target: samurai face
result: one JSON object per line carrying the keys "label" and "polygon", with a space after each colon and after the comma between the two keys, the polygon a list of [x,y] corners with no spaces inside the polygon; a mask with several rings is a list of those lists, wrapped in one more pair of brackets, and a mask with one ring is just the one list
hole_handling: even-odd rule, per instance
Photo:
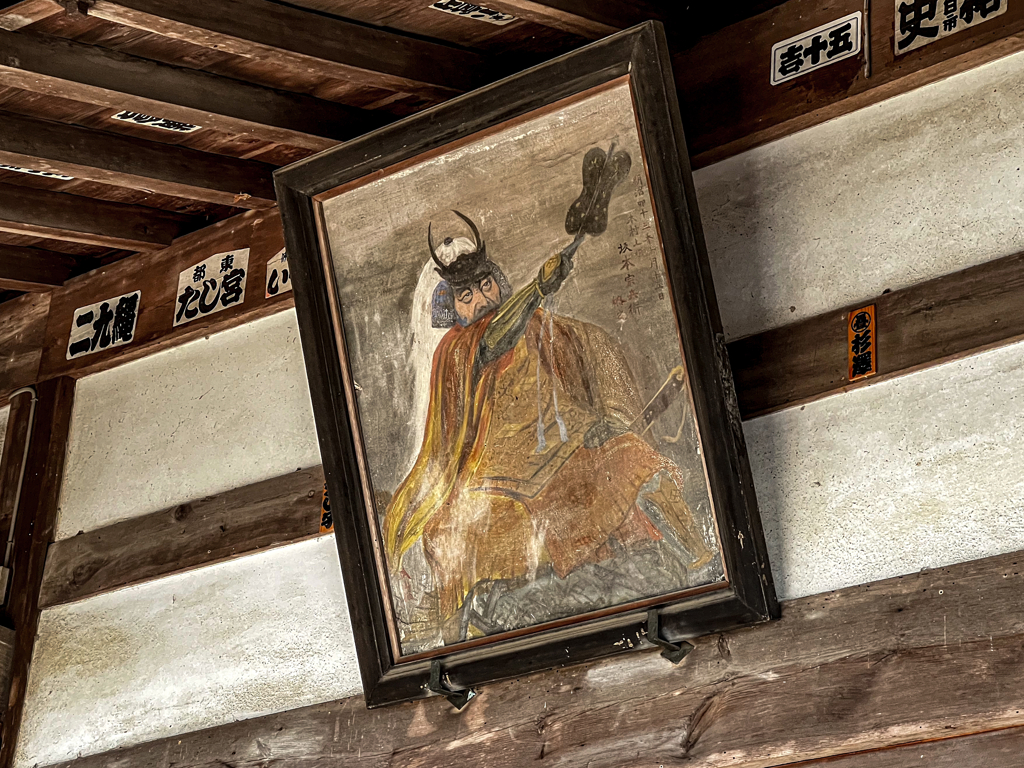
{"label": "samurai face", "polygon": [[454,211],[472,230],[473,239],[465,237],[445,238],[440,244],[434,245],[431,229],[428,225],[428,241],[431,257],[437,266],[436,271],[441,279],[432,299],[432,326],[437,327],[450,327],[456,323],[465,327],[480,319],[497,308],[512,293],[508,281],[501,269],[487,257],[486,247],[475,224],[460,212]]}
{"label": "samurai face", "polygon": [[488,275],[471,285],[460,287],[454,291],[454,300],[455,310],[460,324],[466,326],[480,319],[490,312],[499,307],[502,302],[501,291],[498,281],[493,275]]}

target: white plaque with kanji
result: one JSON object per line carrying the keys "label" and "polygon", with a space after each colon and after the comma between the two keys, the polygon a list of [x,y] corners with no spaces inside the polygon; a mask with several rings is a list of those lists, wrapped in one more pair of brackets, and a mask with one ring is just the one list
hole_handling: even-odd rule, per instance
{"label": "white plaque with kanji", "polygon": [[281,250],[267,262],[265,298],[269,298],[292,290],[287,253],[285,249]]}
{"label": "white plaque with kanji", "polygon": [[894,54],[900,55],[1000,16],[1007,11],[1008,0],[895,0],[895,21]]}
{"label": "white plaque with kanji", "polygon": [[98,302],[75,310],[73,316],[66,355],[66,359],[70,360],[118,346],[127,344],[133,340],[136,327],[141,298],[141,291],[135,291],[130,293]]}
{"label": "white plaque with kanji", "polygon": [[772,85],[778,85],[824,67],[859,55],[862,48],[862,11],[857,11],[834,21],[777,43],[772,47],[770,81]]}
{"label": "white plaque with kanji", "polygon": [[199,317],[221,311],[244,301],[246,280],[248,268],[249,249],[245,248],[217,254],[179,273],[178,287],[174,311],[174,327],[189,322]]}

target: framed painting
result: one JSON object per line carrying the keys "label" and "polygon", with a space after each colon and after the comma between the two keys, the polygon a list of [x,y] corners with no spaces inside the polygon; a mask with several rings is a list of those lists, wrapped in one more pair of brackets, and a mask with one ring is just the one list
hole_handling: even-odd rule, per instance
{"label": "framed painting", "polygon": [[676,661],[686,652],[685,638],[771,618],[778,613],[698,214],[662,27],[649,22],[280,170],[276,175],[306,366],[367,703],[372,706],[438,693],[463,704],[471,688],[487,681],[656,645]]}

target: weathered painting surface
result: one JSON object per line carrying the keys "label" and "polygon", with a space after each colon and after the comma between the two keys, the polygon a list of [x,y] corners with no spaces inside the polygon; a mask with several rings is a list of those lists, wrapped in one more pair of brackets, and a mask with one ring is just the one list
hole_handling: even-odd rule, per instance
{"label": "weathered painting surface", "polygon": [[335,272],[366,460],[376,510],[382,567],[390,582],[396,639],[404,656],[722,581],[724,573],[664,263],[628,86],[624,82],[343,192],[323,203],[325,228]]}

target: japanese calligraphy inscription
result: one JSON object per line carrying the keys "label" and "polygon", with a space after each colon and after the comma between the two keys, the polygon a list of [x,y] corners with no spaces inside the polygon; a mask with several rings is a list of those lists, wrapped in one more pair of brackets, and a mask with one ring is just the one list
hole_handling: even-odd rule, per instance
{"label": "japanese calligraphy inscription", "polygon": [[1009,0],[895,0],[895,27],[894,50],[896,55],[910,52],[927,44],[993,19],[1005,13]]}
{"label": "japanese calligraphy inscription", "polygon": [[858,11],[835,21],[777,43],[772,47],[770,81],[772,85],[778,85],[826,66],[858,55],[862,48],[862,12]]}
{"label": "japanese calligraphy inscription", "polygon": [[286,250],[282,249],[267,262],[265,294],[266,299],[292,290],[291,282]]}
{"label": "japanese calligraphy inscription", "polygon": [[516,16],[458,0],[440,0],[430,5],[430,8],[458,16],[487,22],[499,26],[503,26],[516,20]]}
{"label": "japanese calligraphy inscription", "polygon": [[871,376],[877,373],[877,345],[875,323],[875,305],[869,305],[852,311],[848,315],[848,378],[851,382]]}
{"label": "japanese calligraphy inscription", "polygon": [[221,311],[244,301],[246,279],[248,267],[249,248],[216,254],[181,272],[179,276],[174,319],[174,327],[189,322],[199,317]]}
{"label": "japanese calligraphy inscription", "polygon": [[201,126],[191,124],[127,110],[123,110],[113,115],[113,119],[180,133],[191,133],[199,130]]}
{"label": "japanese calligraphy inscription", "polygon": [[72,322],[66,357],[69,360],[130,343],[134,338],[141,298],[141,291],[134,292],[95,303],[75,310]]}
{"label": "japanese calligraphy inscription", "polygon": [[4,163],[0,163],[0,170],[4,170],[59,180],[73,180],[74,177],[52,172],[42,171]]}

